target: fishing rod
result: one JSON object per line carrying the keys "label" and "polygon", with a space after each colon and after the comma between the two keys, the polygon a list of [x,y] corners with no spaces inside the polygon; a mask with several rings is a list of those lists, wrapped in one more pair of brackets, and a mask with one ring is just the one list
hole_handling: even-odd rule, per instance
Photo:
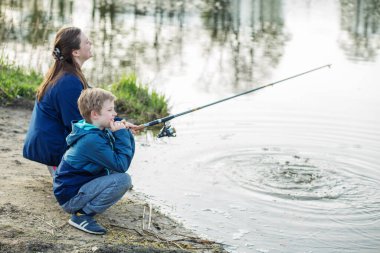
{"label": "fishing rod", "polygon": [[165,136],[170,137],[176,137],[175,129],[167,122],[177,117],[200,110],[231,99],[244,95],[248,94],[267,87],[295,78],[327,67],[331,68],[331,64],[328,64],[297,74],[275,82],[271,83],[252,89],[223,99],[198,107],[182,112],[177,114],[171,115],[158,119],[139,125],[139,130],[162,123],[164,123],[163,127],[158,135],[158,138],[165,137]]}

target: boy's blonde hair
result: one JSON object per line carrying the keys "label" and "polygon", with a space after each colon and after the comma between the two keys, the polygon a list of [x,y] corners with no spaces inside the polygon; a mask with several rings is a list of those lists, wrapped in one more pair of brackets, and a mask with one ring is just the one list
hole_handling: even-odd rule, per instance
{"label": "boy's blonde hair", "polygon": [[82,116],[86,121],[87,122],[92,123],[91,118],[91,111],[95,111],[99,114],[101,110],[103,105],[106,100],[114,101],[116,98],[112,93],[103,89],[99,88],[89,88],[83,90],[78,100],[78,106],[80,113]]}

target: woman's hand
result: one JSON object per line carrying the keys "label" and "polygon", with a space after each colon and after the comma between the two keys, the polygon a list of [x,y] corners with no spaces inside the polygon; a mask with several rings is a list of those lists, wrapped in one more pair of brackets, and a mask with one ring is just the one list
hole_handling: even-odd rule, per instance
{"label": "woman's hand", "polygon": [[112,132],[118,131],[118,130],[127,128],[122,121],[117,121],[111,120],[110,124],[110,128]]}

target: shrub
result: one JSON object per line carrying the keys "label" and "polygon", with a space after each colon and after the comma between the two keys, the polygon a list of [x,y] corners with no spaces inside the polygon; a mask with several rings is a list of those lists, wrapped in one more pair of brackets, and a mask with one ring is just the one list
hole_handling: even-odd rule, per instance
{"label": "shrub", "polygon": [[7,63],[2,59],[0,59],[0,105],[11,105],[17,103],[18,100],[29,100],[34,101],[35,95],[37,88],[44,78],[39,74],[34,71],[27,72],[21,68],[17,67],[13,64]]}
{"label": "shrub", "polygon": [[150,91],[148,87],[137,82],[137,78],[135,74],[130,74],[124,76],[117,82],[111,85],[111,90],[114,95],[118,98],[116,102],[116,107],[118,112],[120,116],[127,117],[138,123],[142,123],[166,116],[168,115],[168,102],[164,95],[160,95],[154,90]]}

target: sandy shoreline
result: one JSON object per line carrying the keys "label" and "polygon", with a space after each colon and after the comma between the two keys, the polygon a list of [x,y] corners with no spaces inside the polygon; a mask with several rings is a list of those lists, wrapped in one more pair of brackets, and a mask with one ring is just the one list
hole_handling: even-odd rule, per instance
{"label": "sandy shoreline", "polygon": [[22,158],[22,146],[32,110],[25,109],[0,107],[0,236],[0,252],[226,252],[221,245],[201,238],[166,216],[155,210],[152,212],[150,229],[147,229],[148,223],[146,218],[143,230],[143,211],[145,206],[147,217],[149,208],[139,194],[132,191],[121,201],[101,215],[96,216],[99,222],[107,228],[109,232],[103,236],[90,235],[82,232],[68,225],[69,215],[63,212],[57,203],[51,191],[51,178],[45,166]]}

